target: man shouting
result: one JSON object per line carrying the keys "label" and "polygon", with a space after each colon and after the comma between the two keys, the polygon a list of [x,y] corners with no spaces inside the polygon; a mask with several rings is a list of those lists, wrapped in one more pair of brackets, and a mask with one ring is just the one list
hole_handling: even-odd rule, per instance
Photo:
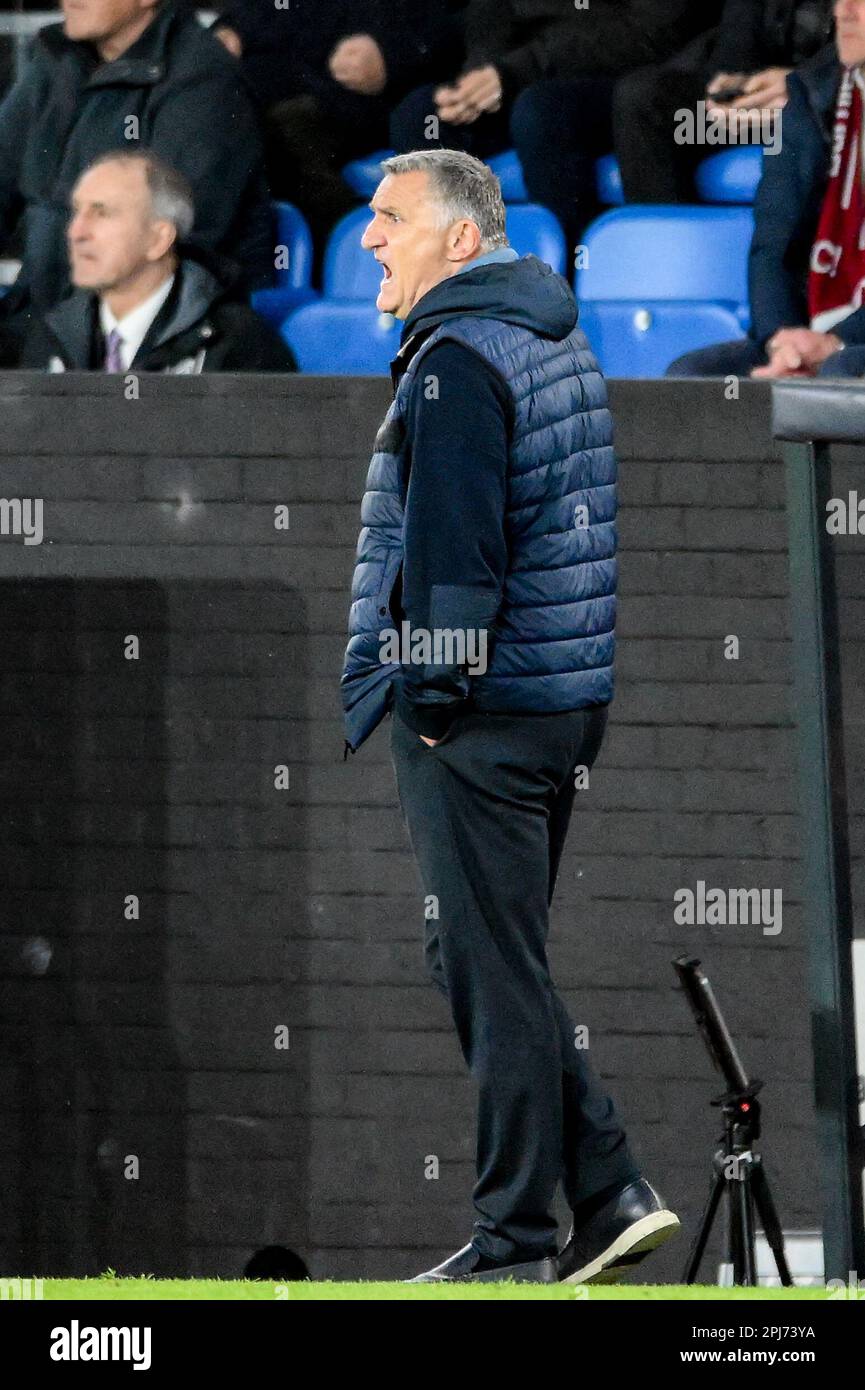
{"label": "man shouting", "polygon": [[[612,695],[616,572],[615,465],[605,383],[578,323],[575,302],[567,283],[533,255],[520,258],[508,244],[498,181],[486,166],[462,151],[436,149],[387,159],[363,242],[383,268],[377,307],[406,321],[393,370],[395,397],[376,439],[363,505],[342,689],[348,749],[356,750],[392,709],[392,753],[401,806],[427,900],[425,952],[429,973],[449,1002],[464,1057],[479,1087],[475,1222],[471,1242],[416,1281],[498,1280],[586,1282],[638,1259],[677,1229],[679,1222],[641,1175],[611,1101],[601,1086],[551,981],[546,955],[549,908],[577,786],[583,784],[600,748]],[[553,1202],[559,1180],[574,1214],[571,1235],[558,1257]]]}

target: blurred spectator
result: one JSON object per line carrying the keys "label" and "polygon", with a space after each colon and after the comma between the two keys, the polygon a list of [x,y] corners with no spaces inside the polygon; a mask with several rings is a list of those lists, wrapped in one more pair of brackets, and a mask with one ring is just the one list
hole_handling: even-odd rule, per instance
{"label": "blurred spectator", "polygon": [[[677,144],[673,139],[676,112],[706,99],[708,110],[726,114],[730,143],[751,143],[755,124],[749,117],[736,118],[736,111],[777,110],[786,105],[786,77],[791,70],[815,55],[831,38],[832,0],[726,0],[718,30],[697,40],[664,64],[642,68],[620,79],[614,95],[614,147],[619,159],[626,200],[641,203],[673,203],[694,201],[693,176],[697,164],[708,152],[705,146]],[[737,91],[742,94],[729,101],[723,94]]]}
{"label": "blurred spectator", "polygon": [[450,17],[448,0],[293,0],[287,9],[276,9],[272,0],[238,0],[220,13],[213,32],[241,62],[265,114],[269,182],[275,195],[299,206],[310,223],[319,253],[333,224],[357,204],[357,197],[340,176],[344,163],[388,144],[388,116],[393,105],[418,82],[444,73],[460,34]]}
{"label": "blurred spectator", "polygon": [[182,244],[192,227],[195,213],[192,192],[186,179],[147,150],[105,155],[84,171],[73,189],[67,234],[72,280],[77,289],[52,309],[32,317],[19,366],[50,370],[154,371],[189,374],[217,371],[295,371],[293,355],[267,323],[230,294],[239,271],[233,262],[201,248],[186,251]]}
{"label": "blurred spectator", "polygon": [[271,282],[273,274],[273,227],[255,112],[235,63],[208,32],[166,0],[63,0],[64,23],[46,26],[36,35],[29,63],[0,106],[0,231],[7,235],[24,214],[23,266],[16,286],[0,303],[0,312],[20,329],[22,313],[31,305],[40,309],[56,303],[68,285],[65,228],[70,192],[81,171],[101,152],[140,144],[153,149],[189,179],[196,202],[196,234],[201,243],[230,254],[242,265],[251,287]]}
{"label": "blurred spectator", "polygon": [[835,0],[836,50],[820,55],[788,77],[788,102],[783,113],[782,152],[764,161],[765,170],[755,205],[755,231],[750,252],[749,279],[752,323],[749,338],[686,354],[671,365],[668,376],[752,375],[773,378],[821,375],[862,375],[865,371],[865,216],[862,163],[865,44],[865,0]]}
{"label": "blurred spectator", "polygon": [[[402,103],[391,120],[392,142],[399,151],[442,144],[486,157],[513,144],[520,154],[529,196],[555,210],[570,236],[594,211],[594,160],[612,145],[611,118],[614,79],[623,72],[667,56],[695,33],[709,25],[720,0],[600,0],[578,9],[572,0],[469,0],[465,21],[466,60],[450,85],[421,87]],[[430,139],[429,117],[440,120],[436,138]]]}

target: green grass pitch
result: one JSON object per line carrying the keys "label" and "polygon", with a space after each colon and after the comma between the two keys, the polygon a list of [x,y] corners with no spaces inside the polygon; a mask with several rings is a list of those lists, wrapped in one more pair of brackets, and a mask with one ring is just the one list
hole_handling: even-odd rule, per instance
{"label": "green grass pitch", "polygon": [[714,1286],[639,1285],[635,1284],[579,1286],[500,1283],[480,1285],[410,1285],[398,1282],[350,1282],[304,1281],[285,1284],[248,1280],[118,1278],[104,1277],[85,1279],[44,1279],[42,1292],[45,1300],[163,1300],[167,1301],[202,1300],[308,1301],[313,1300],[488,1300],[637,1301],[654,1300],[677,1301],[753,1301],[826,1300],[829,1296],[823,1288],[789,1288],[724,1289]]}

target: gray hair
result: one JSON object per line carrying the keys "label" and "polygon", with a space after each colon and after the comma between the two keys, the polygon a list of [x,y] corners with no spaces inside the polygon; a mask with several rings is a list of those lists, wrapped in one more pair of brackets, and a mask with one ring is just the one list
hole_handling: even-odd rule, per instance
{"label": "gray hair", "polygon": [[143,166],[154,219],[169,221],[175,226],[178,241],[187,237],[191,231],[195,220],[194,198],[191,187],[185,176],[151,151],[146,149],[130,150],[121,149],[104,154],[95,159],[82,173],[86,173],[109,162],[128,165],[138,164]]}
{"label": "gray hair", "polygon": [[396,155],[384,160],[381,167],[385,174],[396,175],[413,172],[425,172],[428,176],[444,227],[463,218],[473,221],[479,229],[483,253],[508,244],[505,221],[506,215],[499,180],[488,166],[470,154],[454,149],[437,148]]}

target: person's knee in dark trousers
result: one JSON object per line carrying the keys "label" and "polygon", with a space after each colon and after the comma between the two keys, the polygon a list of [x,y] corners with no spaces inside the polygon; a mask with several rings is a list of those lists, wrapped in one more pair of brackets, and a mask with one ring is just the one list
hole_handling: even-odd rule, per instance
{"label": "person's knee in dark trousers", "polygon": [[440,84],[427,84],[412,91],[392,110],[390,118],[390,142],[397,153],[441,147],[463,150],[484,159],[507,149],[509,141],[506,107],[498,112],[481,115],[473,122],[461,125],[450,124],[438,116],[434,94]]}
{"label": "person's knee in dark trousers", "polygon": [[11,312],[6,312],[4,307],[0,307],[0,371],[18,368],[25,342],[33,320],[32,312],[27,308],[15,312],[15,288],[5,298],[9,298]]}
{"label": "person's knee in dark trousers", "polygon": [[390,143],[397,153],[405,153],[445,143],[438,137],[438,122],[434,98],[435,84],[427,84],[412,91],[399,102],[390,114]]}
{"label": "person's knee in dark trousers", "polygon": [[613,146],[619,162],[625,202],[649,204],[689,203],[695,200],[693,180],[696,168],[705,152],[703,147],[678,145],[675,140],[676,111],[693,106],[704,95],[701,75],[659,65],[640,68],[620,78],[616,84],[613,97]]}
{"label": "person's knee in dark trousers", "polygon": [[361,97],[338,104],[317,93],[305,93],[282,100],[270,108],[265,119],[266,149],[270,185],[274,196],[296,204],[306,217],[313,235],[314,253],[314,278],[318,284],[328,236],[338,221],[359,204],[358,196],[344,179],[342,169],[347,162],[375,144],[382,145],[387,135],[386,110],[377,100]]}
{"label": "person's knee in dark trousers", "polygon": [[666,370],[665,377],[701,377],[748,376],[754,367],[766,365],[768,359],[764,349],[749,338],[714,345],[686,353],[674,360]]}
{"label": "person's knee in dark trousers", "polygon": [[614,86],[613,79],[588,77],[572,80],[546,79],[527,88],[515,99],[510,124],[511,137],[521,163],[529,199],[550,208],[562,223],[570,247],[575,247],[583,231],[602,208],[597,195],[596,160],[610,151],[612,144],[612,102]]}

